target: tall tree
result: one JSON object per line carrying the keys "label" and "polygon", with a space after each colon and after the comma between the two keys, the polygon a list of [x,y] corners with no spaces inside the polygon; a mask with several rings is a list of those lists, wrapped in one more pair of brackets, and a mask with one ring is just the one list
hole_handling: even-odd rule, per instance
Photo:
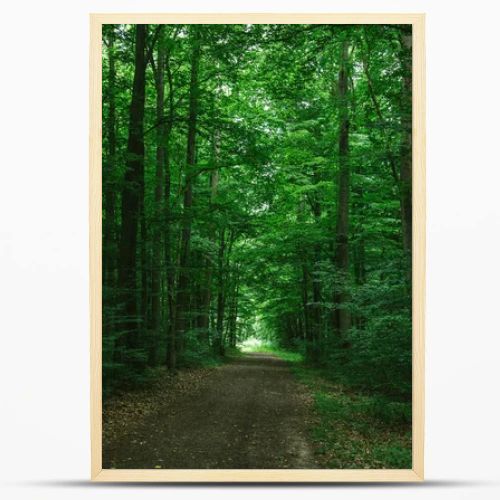
{"label": "tall tree", "polygon": [[141,177],[144,171],[144,125],[146,57],[145,53],[147,25],[137,25],[135,29],[135,57],[132,96],[129,112],[129,129],[127,147],[126,168],[121,208],[122,219],[119,255],[119,280],[124,306],[125,323],[128,343],[131,347],[136,347],[138,343],[138,319],[136,269],[136,258],[138,223],[141,193],[140,191],[143,181]]}
{"label": "tall tree", "polygon": [[411,255],[412,243],[412,116],[411,107],[412,89],[411,64],[412,42],[412,35],[411,26],[404,28],[401,34],[401,57],[403,72],[402,107],[402,137],[400,157],[400,184],[401,206],[404,248],[407,255]]}
{"label": "tall tree", "polygon": [[116,97],[115,38],[115,25],[109,25],[104,33],[107,38],[106,42],[108,59],[108,79],[106,100],[108,105],[108,114],[105,123],[105,131],[107,142],[106,155],[104,167],[109,175],[105,175],[103,184],[104,194],[103,192],[104,207],[103,240],[105,247],[103,263],[103,278],[105,283],[110,287],[114,287],[114,272],[116,268],[116,230],[115,226],[116,218],[116,203],[114,178],[116,166]]}
{"label": "tall tree", "polygon": [[339,125],[338,153],[339,161],[338,184],[337,215],[335,261],[340,278],[339,289],[336,293],[336,328],[344,340],[351,324],[350,312],[348,306],[349,296],[348,287],[349,265],[349,209],[350,187],[349,144],[349,109],[348,86],[348,74],[349,42],[344,40],[341,46],[340,67],[338,77],[338,93]]}
{"label": "tall tree", "polygon": [[155,206],[154,216],[153,255],[153,263],[151,289],[152,301],[152,329],[154,333],[154,341],[150,350],[150,363],[155,364],[158,334],[161,327],[161,287],[162,239],[161,234],[162,222],[162,209],[164,201],[164,176],[166,157],[166,148],[167,144],[165,116],[165,84],[164,80],[165,68],[165,57],[164,26],[160,26],[157,44],[157,52],[156,67],[154,67],[154,73],[156,93],[156,118],[158,125],[156,134],[156,160],[154,196]]}
{"label": "tall tree", "polygon": [[[166,297],[167,308],[164,317],[164,322],[166,334],[166,364],[169,368],[174,369],[176,360],[175,335],[175,271],[173,262],[172,237],[171,185],[171,176],[170,143],[174,117],[174,90],[173,77],[171,67],[171,50],[168,50],[165,56],[165,68],[167,77],[168,89],[168,114],[165,126],[163,130],[164,158],[164,240],[165,282],[164,289]],[[174,38],[178,32],[179,31],[175,31]]]}
{"label": "tall tree", "polygon": [[[200,314],[199,327],[204,334],[208,337],[209,326],[210,308],[212,293],[213,260],[211,256],[205,257],[205,266],[206,270],[205,277],[205,283],[202,292],[200,308]],[[220,159],[220,130],[215,126],[213,133],[212,144],[213,148],[212,169],[210,173],[210,188],[209,211],[213,212],[217,195],[219,180],[219,172],[218,168]],[[216,244],[216,226],[214,220],[209,220],[208,239],[214,247]]]}
{"label": "tall tree", "polygon": [[[189,111],[187,124],[188,128],[187,141],[187,150],[185,176],[183,211],[181,236],[178,286],[176,302],[176,326],[175,330],[176,340],[175,345],[178,347],[182,345],[183,338],[187,331],[190,299],[189,284],[190,272],[189,268],[192,219],[194,168],[196,161],[196,136],[198,112],[199,86],[198,80],[201,48],[200,32],[198,26],[193,25],[191,29],[192,48],[191,57],[191,70],[189,92]],[[172,351],[170,355],[170,369],[174,370],[176,366],[176,352]]]}

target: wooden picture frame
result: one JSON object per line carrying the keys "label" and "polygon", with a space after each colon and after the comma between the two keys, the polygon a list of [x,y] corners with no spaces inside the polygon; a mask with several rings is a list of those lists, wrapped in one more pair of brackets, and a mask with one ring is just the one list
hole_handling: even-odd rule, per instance
{"label": "wooden picture frame", "polygon": [[[90,308],[91,316],[90,343],[91,365],[91,477],[92,481],[209,482],[386,482],[422,481],[424,477],[424,327],[425,293],[425,81],[424,14],[282,14],[126,14],[90,14]],[[412,355],[413,384],[412,403],[412,469],[398,470],[394,469],[366,470],[350,469],[324,469],[230,470],[124,469],[118,470],[102,468],[102,329],[102,265],[101,198],[102,194],[101,161],[102,104],[101,85],[102,68],[101,55],[101,26],[110,23],[129,23],[136,24],[149,23],[232,24],[236,23],[317,24],[411,24],[413,28],[413,202],[413,251],[412,255],[413,283],[412,312],[413,320]]]}

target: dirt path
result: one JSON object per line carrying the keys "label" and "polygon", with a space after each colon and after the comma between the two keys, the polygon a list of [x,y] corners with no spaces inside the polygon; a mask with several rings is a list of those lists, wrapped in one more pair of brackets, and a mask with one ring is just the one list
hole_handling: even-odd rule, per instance
{"label": "dirt path", "polygon": [[193,390],[177,392],[169,395],[168,405],[159,401],[157,410],[146,416],[139,417],[133,425],[127,426],[126,434],[104,443],[103,468],[220,468],[224,469],[245,468],[315,468],[313,455],[306,428],[309,417],[309,396],[303,387],[295,381],[286,363],[276,357],[265,354],[249,354],[208,372]]}

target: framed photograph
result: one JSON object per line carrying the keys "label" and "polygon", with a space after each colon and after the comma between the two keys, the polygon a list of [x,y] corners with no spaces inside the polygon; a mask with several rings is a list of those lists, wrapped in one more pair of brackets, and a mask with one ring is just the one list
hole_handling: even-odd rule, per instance
{"label": "framed photograph", "polygon": [[424,14],[91,14],[90,19],[90,243],[92,480],[102,481],[251,482],[423,481],[424,433],[425,160]]}

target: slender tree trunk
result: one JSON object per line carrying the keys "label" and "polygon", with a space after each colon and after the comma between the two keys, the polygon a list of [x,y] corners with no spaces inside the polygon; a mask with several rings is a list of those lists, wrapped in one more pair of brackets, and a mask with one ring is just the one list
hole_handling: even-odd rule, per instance
{"label": "slender tree trunk", "polygon": [[401,37],[402,53],[402,64],[404,72],[403,82],[402,122],[403,136],[400,154],[400,184],[401,206],[403,237],[404,250],[408,256],[411,264],[412,240],[412,109],[411,105],[412,93],[412,70],[411,66],[412,42],[411,26],[409,31],[403,33]]}
{"label": "slender tree trunk", "polygon": [[[108,25],[106,32],[103,26],[103,36],[107,35],[108,57],[108,87],[104,98],[108,105],[108,116],[104,123],[104,132],[107,138],[103,168],[103,231],[102,235],[103,245],[103,266],[102,273],[103,295],[103,334],[112,333],[116,335],[116,305],[119,301],[116,279],[117,263],[117,223],[115,185],[116,165],[116,86],[115,51],[115,25]],[[109,359],[115,359],[121,357],[116,355],[114,342]]]}
{"label": "slender tree trunk", "polygon": [[239,271],[237,277],[237,284],[235,292],[234,307],[233,325],[232,332],[232,340],[231,345],[234,349],[236,347],[237,339],[237,334],[239,307],[239,296],[240,284]]}
{"label": "slender tree trunk", "polygon": [[165,283],[168,314],[165,319],[166,340],[167,344],[166,355],[166,364],[169,370],[175,370],[176,358],[175,314],[175,270],[173,261],[172,242],[171,193],[170,148],[170,136],[173,125],[174,111],[173,79],[170,64],[170,54],[167,53],[165,63],[169,93],[168,99],[169,105],[168,119],[164,132],[164,138],[162,142],[165,144],[164,155],[165,153],[164,172],[165,181],[164,192],[165,217],[164,224],[164,247],[166,278]]}
{"label": "slender tree trunk", "polygon": [[[308,308],[310,311],[308,327],[308,334],[306,346],[306,355],[309,360],[317,362],[319,353],[318,347],[318,342],[321,336],[322,328],[322,318],[323,310],[322,303],[321,279],[319,274],[320,270],[320,264],[322,257],[322,247],[321,243],[316,241],[313,245],[312,252],[313,261],[310,267],[310,277],[312,296],[312,302]],[[314,219],[317,226],[321,225],[322,207],[317,191],[309,198],[309,202]],[[318,170],[316,168],[313,173],[313,184],[316,185],[322,180]],[[307,284],[307,275],[304,280]]]}
{"label": "slender tree trunk", "polygon": [[342,45],[340,70],[338,80],[339,124],[339,142],[338,147],[339,157],[338,187],[335,262],[340,279],[339,288],[335,293],[334,301],[336,305],[335,328],[343,340],[351,325],[350,312],[346,304],[349,300],[348,286],[349,266],[349,208],[350,186],[349,147],[349,119],[348,96],[348,72],[347,67],[349,48],[348,42],[344,41]]}
{"label": "slender tree trunk", "polygon": [[310,332],[308,346],[307,345],[309,353],[308,356],[312,361],[317,361],[318,355],[318,341],[321,334],[322,318],[321,295],[321,283],[318,274],[318,268],[317,264],[320,258],[319,248],[316,244],[314,253],[315,257],[315,269],[314,274],[312,277],[312,315],[311,313],[312,321],[312,325],[310,325]]}
{"label": "slender tree trunk", "polygon": [[[212,260],[208,256],[205,260],[206,274],[204,288],[202,292],[199,328],[206,334],[208,340],[211,296],[213,269]],[[219,181],[219,172],[217,168],[220,156],[220,132],[217,128],[214,132],[213,143],[213,155],[214,169],[211,173],[210,178],[210,201],[209,206],[211,211],[216,199]],[[216,237],[215,233],[216,229],[214,222],[209,222],[209,233],[208,237],[211,242],[215,244]]]}
{"label": "slender tree trunk", "polygon": [[225,297],[224,288],[225,284],[224,275],[224,256],[226,244],[225,241],[225,229],[221,229],[218,257],[218,271],[217,294],[217,308],[216,331],[216,335],[214,341],[214,349],[217,354],[224,354],[223,337],[224,313],[225,307]]}
{"label": "slender tree trunk", "polygon": [[140,252],[141,272],[140,277],[141,279],[140,294],[137,295],[141,305],[140,314],[142,321],[142,329],[144,332],[150,327],[149,302],[149,272],[150,266],[148,260],[148,253],[147,249],[148,235],[145,207],[145,192],[144,169],[141,175],[140,202],[139,216],[140,222]]}
{"label": "slender tree trunk", "polygon": [[237,324],[238,310],[239,288],[239,266],[237,266],[234,273],[234,279],[233,292],[231,298],[231,314],[229,322],[229,330],[228,334],[229,342],[229,346],[234,348],[236,345],[236,336]]}
{"label": "slender tree trunk", "polygon": [[[364,207],[364,192],[362,183],[353,183],[352,188],[353,200],[352,205],[353,217],[355,221],[353,225],[353,231],[356,236],[356,240],[354,241],[352,246],[354,279],[357,286],[360,287],[365,283],[366,274],[365,251],[365,233],[363,223],[365,218]],[[358,309],[357,313],[352,315],[351,320],[354,325],[359,328],[363,327],[364,319],[360,310]],[[360,176],[362,172],[359,166],[353,168],[353,171]]]}
{"label": "slender tree trunk", "polygon": [[[321,287],[321,280],[319,274],[319,266],[321,259],[321,244],[315,243],[313,249],[313,255],[314,261],[313,270],[313,274],[311,278],[312,288],[312,298],[310,331],[310,338],[307,346],[308,350],[308,358],[313,361],[317,361],[319,353],[318,348],[318,342],[321,336],[322,324],[322,307],[321,302],[322,298]],[[320,223],[322,209],[319,201],[315,200],[313,204],[313,213],[317,224]],[[320,180],[317,178],[316,183]]]}
{"label": "slender tree trunk", "polygon": [[136,294],[137,285],[136,280],[136,260],[138,221],[140,205],[140,189],[144,163],[144,136],[145,74],[146,65],[145,54],[145,42],[147,25],[137,25],[135,36],[135,64],[132,97],[129,118],[129,131],[127,149],[126,169],[122,197],[122,216],[121,235],[119,253],[119,281],[124,305],[125,325],[127,333],[127,343],[129,347],[136,347],[138,343],[138,316]]}
{"label": "slender tree trunk", "polygon": [[157,137],[155,183],[154,200],[155,204],[154,211],[153,238],[153,261],[151,283],[151,291],[152,313],[151,324],[154,337],[151,349],[149,355],[151,365],[156,363],[157,340],[159,332],[161,328],[161,273],[162,249],[161,232],[160,217],[164,200],[164,175],[166,155],[166,139],[165,134],[167,125],[164,118],[164,93],[165,50],[163,40],[163,33],[164,27],[160,26],[160,31],[157,43],[157,64],[155,77],[156,97],[156,119],[159,124],[156,131]]}
{"label": "slender tree trunk", "polygon": [[107,153],[103,183],[104,199],[104,209],[103,240],[105,248],[103,263],[103,279],[105,284],[110,288],[114,288],[115,280],[114,274],[116,267],[116,231],[115,227],[116,221],[116,208],[115,185],[113,179],[115,173],[116,157],[116,101],[115,97],[116,87],[115,52],[114,42],[115,38],[114,25],[109,26],[108,45],[108,92],[106,98],[108,105],[108,117],[105,130],[107,134]]}
{"label": "slender tree trunk", "polygon": [[[302,273],[301,288],[302,307],[303,311],[302,314],[303,318],[302,325],[302,340],[306,341],[306,346],[311,345],[313,341],[312,332],[310,325],[309,302],[309,282],[308,259],[308,255],[306,249],[306,241],[301,239],[298,246],[297,251],[300,261],[300,265]],[[299,203],[297,219],[300,224],[303,224],[305,220],[305,201],[303,198]]]}
{"label": "slender tree trunk", "polygon": [[304,339],[309,345],[313,340],[311,335],[311,331],[309,323],[309,309],[308,304],[309,300],[308,281],[308,272],[306,263],[304,262],[302,266],[302,299],[304,322],[303,320],[304,332]]}
{"label": "slender tree trunk", "polygon": [[[187,155],[184,194],[184,201],[182,222],[178,286],[176,304],[176,345],[180,346],[187,331],[190,299],[189,286],[190,276],[189,269],[192,216],[193,192],[193,167],[195,163],[196,154],[195,149],[198,106],[198,78],[200,54],[200,41],[198,27],[193,25],[192,37],[193,41],[191,60],[191,75],[190,82],[188,128],[187,145]],[[171,368],[175,370],[176,360],[176,353],[172,352],[170,362]]]}

